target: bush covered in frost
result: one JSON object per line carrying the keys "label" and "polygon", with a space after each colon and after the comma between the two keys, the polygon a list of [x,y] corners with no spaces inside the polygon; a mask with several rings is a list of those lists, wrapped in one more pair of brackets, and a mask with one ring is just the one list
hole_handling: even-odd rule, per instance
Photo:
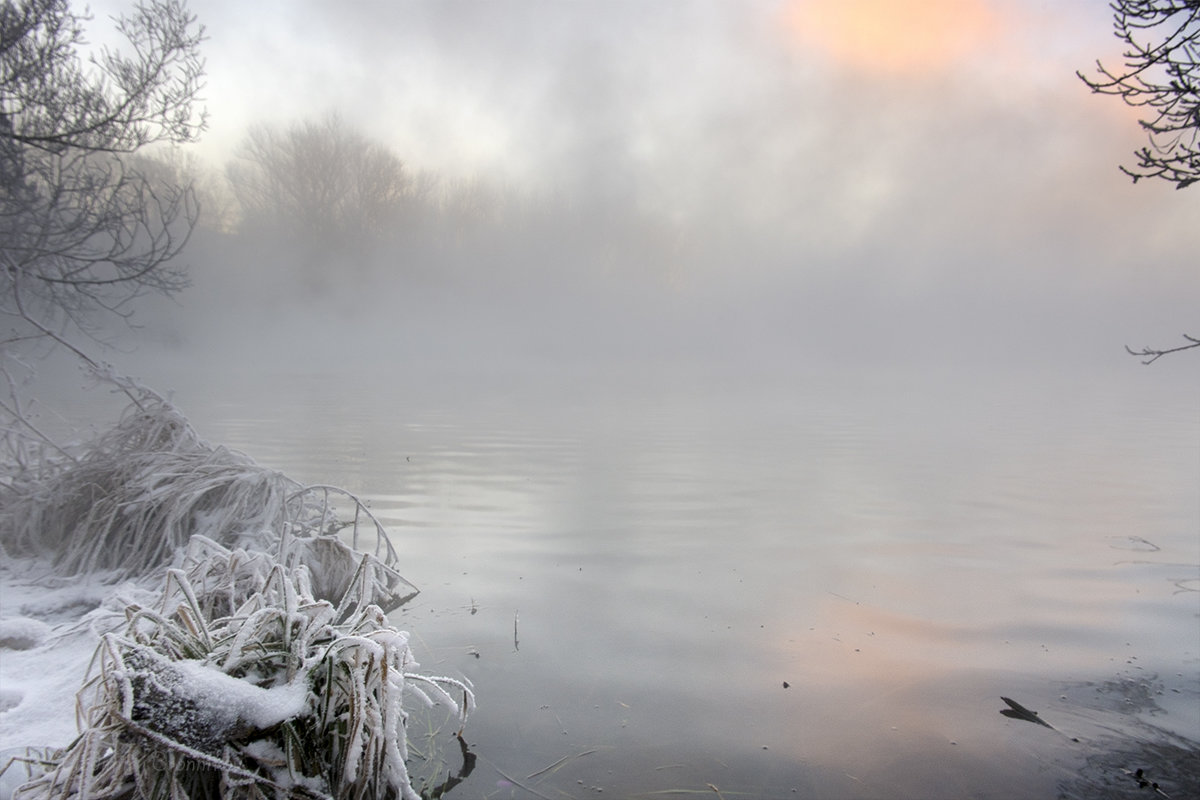
{"label": "bush covered in frost", "polygon": [[[131,409],[114,430],[76,456],[60,453],[22,462],[0,486],[0,544],[11,554],[46,556],[60,575],[97,574],[159,581],[156,603],[126,606],[124,623],[103,634],[77,703],[81,734],[69,747],[39,758],[35,777],[18,790],[17,797],[247,797],[417,798],[407,767],[406,704],[437,705],[464,721],[474,697],[463,681],[417,674],[407,634],[391,626],[385,613],[416,594],[396,569],[397,554],[373,515],[352,496],[329,487],[305,487],[230,450],[205,444],[171,405],[158,401]],[[332,499],[350,502],[354,513],[344,522],[334,513]]]}
{"label": "bush covered in frost", "polygon": [[[345,590],[339,583],[357,573],[364,555],[358,549],[370,546],[363,578],[373,584],[376,602],[393,608],[411,596],[412,587],[394,570],[399,558],[381,525],[357,499],[332,487],[305,487],[278,472],[261,467],[242,454],[204,442],[175,407],[151,395],[129,410],[113,430],[90,444],[78,455],[46,450],[13,466],[0,484],[0,544],[12,556],[43,555],[50,557],[59,575],[110,573],[116,578],[143,577],[170,563],[197,533],[221,544],[268,553],[287,564],[308,563],[318,586],[336,601]],[[339,497],[354,506],[350,521],[338,519],[331,501]]]}

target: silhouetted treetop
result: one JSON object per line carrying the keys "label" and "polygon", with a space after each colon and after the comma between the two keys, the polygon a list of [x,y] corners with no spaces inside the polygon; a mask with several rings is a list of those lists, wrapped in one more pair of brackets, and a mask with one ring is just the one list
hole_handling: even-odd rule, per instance
{"label": "silhouetted treetop", "polygon": [[1135,152],[1136,164],[1132,167],[1121,166],[1121,170],[1137,181],[1148,177],[1164,179],[1183,189],[1200,179],[1200,9],[1200,0],[1113,0],[1110,5],[1114,15],[1114,34],[1125,46],[1123,67],[1115,70],[1098,61],[1095,77],[1076,73],[1094,92],[1120,96],[1129,106],[1145,110],[1141,124],[1148,134],[1149,144]]}

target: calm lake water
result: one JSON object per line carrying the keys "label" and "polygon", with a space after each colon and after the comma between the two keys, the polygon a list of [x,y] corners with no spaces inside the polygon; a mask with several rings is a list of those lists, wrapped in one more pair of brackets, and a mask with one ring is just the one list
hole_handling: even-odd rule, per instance
{"label": "calm lake water", "polygon": [[[412,634],[423,671],[470,678],[480,703],[464,734],[476,760],[450,797],[640,797],[981,798],[1143,796],[1130,772],[1142,766],[1151,778],[1194,767],[1200,732],[1200,407],[1194,377],[1124,363],[1102,379],[1049,374],[965,378],[950,371],[826,371],[782,380],[641,378],[635,381],[493,379],[489,381],[271,378],[213,390],[181,388],[177,400],[207,439],[240,449],[301,481],[339,484],[367,500],[408,560],[404,572],[423,592],[393,618]],[[463,763],[450,729],[419,745],[456,774]],[[1003,695],[1037,712],[1053,729],[1001,715]]]}

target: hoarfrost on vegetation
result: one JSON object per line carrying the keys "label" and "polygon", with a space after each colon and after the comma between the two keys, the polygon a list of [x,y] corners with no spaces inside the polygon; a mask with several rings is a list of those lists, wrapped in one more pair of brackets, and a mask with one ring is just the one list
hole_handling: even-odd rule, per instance
{"label": "hoarfrost on vegetation", "polygon": [[[16,798],[113,795],[262,797],[274,793],[351,797],[396,795],[417,798],[407,769],[406,699],[440,707],[464,720],[475,702],[470,687],[458,679],[419,675],[407,634],[391,626],[385,613],[416,594],[396,568],[399,558],[380,524],[356,498],[332,487],[306,487],[235,452],[203,442],[174,407],[159,399],[133,407],[113,430],[78,452],[48,451],[11,461],[0,483],[0,548],[16,562],[46,565],[37,581],[101,580],[108,596],[77,607],[89,611],[68,633],[98,643],[76,704],[80,734],[68,747],[32,752],[7,770],[27,773]],[[12,647],[52,647],[58,629],[25,615],[0,620],[0,640]],[[333,511],[334,499],[349,503],[353,513],[345,522]]]}

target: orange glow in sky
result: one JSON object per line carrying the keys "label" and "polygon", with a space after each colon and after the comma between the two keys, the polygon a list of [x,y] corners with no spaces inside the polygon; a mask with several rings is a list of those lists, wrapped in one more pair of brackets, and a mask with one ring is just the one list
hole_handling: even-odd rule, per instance
{"label": "orange glow in sky", "polygon": [[998,18],[987,0],[792,0],[786,11],[786,26],[802,46],[823,52],[841,64],[871,72],[900,73],[926,72],[943,68],[974,55],[986,59],[986,54],[980,51],[997,30]]}

